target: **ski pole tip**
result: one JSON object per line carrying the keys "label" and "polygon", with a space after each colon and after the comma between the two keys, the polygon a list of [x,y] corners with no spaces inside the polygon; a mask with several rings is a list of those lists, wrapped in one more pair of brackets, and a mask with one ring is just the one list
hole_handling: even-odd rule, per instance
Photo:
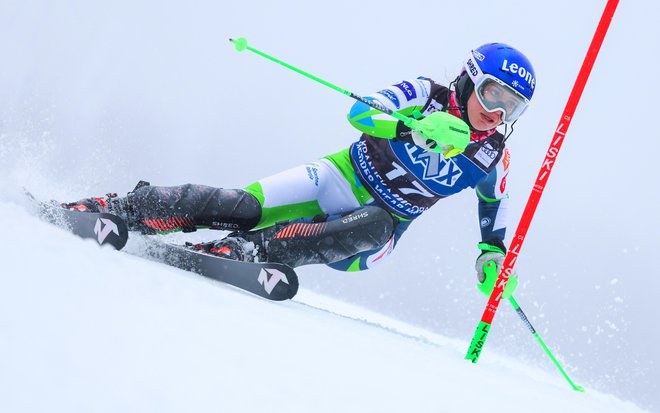
{"label": "ski pole tip", "polygon": [[576,385],[574,388],[574,390],[580,392],[585,393],[586,391],[584,387]]}
{"label": "ski pole tip", "polygon": [[235,47],[238,52],[241,52],[247,49],[248,44],[246,39],[242,37],[235,39],[230,38],[229,41],[233,43]]}

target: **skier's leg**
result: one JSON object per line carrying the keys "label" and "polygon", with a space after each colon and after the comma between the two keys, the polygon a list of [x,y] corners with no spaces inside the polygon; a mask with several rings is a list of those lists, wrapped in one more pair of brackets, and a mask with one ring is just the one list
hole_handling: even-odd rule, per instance
{"label": "skier's leg", "polygon": [[214,229],[247,230],[272,226],[277,222],[312,217],[322,214],[337,214],[349,212],[360,207],[364,198],[369,197],[364,188],[357,190],[330,160],[323,159],[318,162],[302,165],[261,180],[249,186],[245,190],[216,188],[190,184],[172,187],[163,187],[141,184],[125,198],[86,198],[63,206],[87,211],[116,213],[126,219],[131,230],[166,232],[179,230],[190,231],[200,227],[208,227]]}
{"label": "skier's leg", "polygon": [[352,193],[350,185],[329,161],[322,160],[317,163],[302,165],[263,179],[243,189],[226,189],[192,184],[170,187],[152,186],[145,183],[123,198],[88,198],[65,205],[69,208],[117,213],[127,220],[131,230],[166,232],[180,230],[188,231],[203,227],[231,230],[246,230],[271,226],[280,221],[311,217],[327,212],[332,213],[348,212],[361,206]]}
{"label": "skier's leg", "polygon": [[209,227],[215,229],[238,230],[245,231],[255,228],[265,228],[273,225],[277,222],[303,218],[309,218],[322,214],[337,214],[349,212],[361,207],[351,186],[331,161],[323,159],[318,162],[302,165],[263,179],[243,189],[223,189],[191,184],[175,187],[161,187],[145,186],[137,189],[127,197],[129,211],[133,210],[138,221],[156,230],[169,231],[191,227]]}
{"label": "skier's leg", "polygon": [[338,219],[326,222],[303,224],[290,224],[279,231],[267,245],[267,255],[269,261],[285,263],[293,267],[312,264],[326,264],[336,262],[361,252],[381,247],[387,243],[394,230],[394,220],[388,212],[379,207],[369,206],[359,209]]}
{"label": "skier's leg", "polygon": [[103,198],[88,198],[62,205],[66,208],[97,212],[108,212],[116,214],[126,220],[130,230],[140,230],[144,232],[167,232],[179,230],[193,231],[197,228],[208,228],[228,230],[250,230],[259,222],[261,215],[261,206],[255,197],[244,190],[215,188],[209,186],[188,184],[170,187],[152,186],[142,181],[125,197],[117,197],[115,193]]}
{"label": "skier's leg", "polygon": [[137,221],[155,230],[165,232],[180,229],[187,230],[197,228],[208,228],[226,230],[250,230],[258,223],[261,216],[261,208],[256,198],[242,189],[232,189],[216,188],[208,186],[187,184],[173,187],[145,186],[141,187],[128,194],[126,198],[132,221]]}
{"label": "skier's leg", "polygon": [[326,264],[340,261],[364,251],[379,249],[388,243],[394,231],[394,220],[390,214],[381,208],[373,206],[367,206],[332,220],[317,222],[311,220],[279,223],[271,227],[256,231],[244,232],[236,232],[221,240],[196,246],[219,256],[248,261],[254,260],[283,263],[295,267],[312,264]]}

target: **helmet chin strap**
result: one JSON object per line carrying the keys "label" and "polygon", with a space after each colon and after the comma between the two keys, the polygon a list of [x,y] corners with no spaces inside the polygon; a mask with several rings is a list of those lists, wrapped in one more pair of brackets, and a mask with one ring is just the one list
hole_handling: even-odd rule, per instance
{"label": "helmet chin strap", "polygon": [[505,129],[504,138],[503,142],[506,142],[513,132],[514,128],[514,124],[518,121],[516,120],[510,124],[505,124]]}

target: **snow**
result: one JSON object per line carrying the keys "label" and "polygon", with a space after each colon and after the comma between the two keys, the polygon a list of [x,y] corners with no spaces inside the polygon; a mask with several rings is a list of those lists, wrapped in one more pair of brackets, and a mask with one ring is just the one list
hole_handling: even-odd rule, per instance
{"label": "snow", "polygon": [[318,412],[462,412],[482,410],[516,412],[643,412],[633,404],[589,389],[584,394],[572,391],[558,373],[540,370],[486,348],[477,366],[463,360],[468,342],[444,337],[364,309],[314,293],[304,287],[308,280],[301,277],[301,290],[294,300],[277,304],[186,272],[98,246],[36,219],[15,203],[0,201],[1,254],[0,291],[0,412]]}
{"label": "snow", "polygon": [[[2,1],[0,30],[4,64],[0,66],[0,203],[5,199],[7,186],[26,186],[45,197],[68,201],[113,192],[124,195],[142,178],[156,185],[202,184],[237,189],[268,176],[348,147],[360,135],[345,119],[353,100],[248,52],[238,54],[226,38],[245,36],[252,46],[362,96],[407,78],[426,75],[445,85],[455,78],[468,49],[493,40],[508,43],[524,51],[533,63],[539,79],[533,102],[507,143],[513,158],[507,184],[511,197],[506,245],[511,239],[606,1],[513,2],[502,8],[487,0],[464,2],[426,2],[421,9],[391,0],[356,2],[352,0],[329,2],[320,14],[316,4],[296,1],[178,2],[117,0],[109,2],[34,1]],[[515,297],[576,382],[660,413],[659,354],[653,347],[659,339],[656,305],[660,282],[657,266],[658,192],[648,188],[657,173],[653,119],[657,119],[658,81],[628,88],[637,73],[652,73],[659,63],[660,1],[620,2],[515,268],[521,282]],[[465,341],[472,337],[486,300],[475,288],[474,265],[479,237],[476,197],[471,190],[439,202],[412,225],[388,260],[374,270],[345,274],[320,265],[300,268],[303,284],[300,299],[310,290],[425,328],[424,337],[431,337],[429,331]],[[5,343],[28,349],[45,340],[62,341],[62,335],[26,335],[26,344],[5,332],[6,318],[28,319],[34,311],[64,311],[39,295],[48,273],[30,261],[30,272],[18,267],[19,280],[1,265],[2,294],[22,299],[22,313],[14,306],[0,315],[0,360],[8,359]],[[460,365],[461,371],[481,371],[497,352],[542,369],[554,380],[558,374],[509,305],[500,308],[482,360],[475,366]],[[26,256],[3,250],[5,244],[31,252],[43,245],[33,221],[25,221],[3,204],[0,217],[22,223],[2,228],[1,258]],[[29,391],[35,398],[50,399],[23,380],[1,388],[0,404]],[[158,270],[149,294],[164,282],[185,279],[197,285],[186,273]],[[96,266],[82,281],[105,274],[108,263],[91,250]],[[128,308],[125,297],[138,287],[122,285],[115,312]],[[205,295],[186,284],[168,300],[183,305],[178,294]],[[124,313],[106,316],[104,321],[131,326]],[[40,361],[49,347],[62,353],[63,344],[39,344]],[[59,379],[51,391],[65,393],[73,384]],[[65,295],[79,300],[72,313],[82,306],[77,283]],[[62,291],[63,266],[58,266],[56,280],[55,291]],[[145,283],[154,267],[131,280]],[[27,375],[5,369],[6,362],[0,361],[0,374]],[[120,388],[120,382],[105,382],[110,389]],[[213,283],[204,287],[225,292]],[[35,287],[18,289],[32,280]],[[319,296],[310,305],[319,308]]]}

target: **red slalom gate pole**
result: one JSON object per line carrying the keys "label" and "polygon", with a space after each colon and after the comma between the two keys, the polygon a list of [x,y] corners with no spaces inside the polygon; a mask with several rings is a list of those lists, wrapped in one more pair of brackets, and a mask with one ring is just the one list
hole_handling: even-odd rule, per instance
{"label": "red slalom gate pole", "polygon": [[520,252],[533,217],[561,147],[577,106],[596,59],[618,4],[618,0],[608,0],[568,100],[533,188],[528,200],[509,248],[494,288],[489,298],[484,312],[473,337],[465,359],[476,363],[483,348],[493,320],[501,300],[504,289]]}

